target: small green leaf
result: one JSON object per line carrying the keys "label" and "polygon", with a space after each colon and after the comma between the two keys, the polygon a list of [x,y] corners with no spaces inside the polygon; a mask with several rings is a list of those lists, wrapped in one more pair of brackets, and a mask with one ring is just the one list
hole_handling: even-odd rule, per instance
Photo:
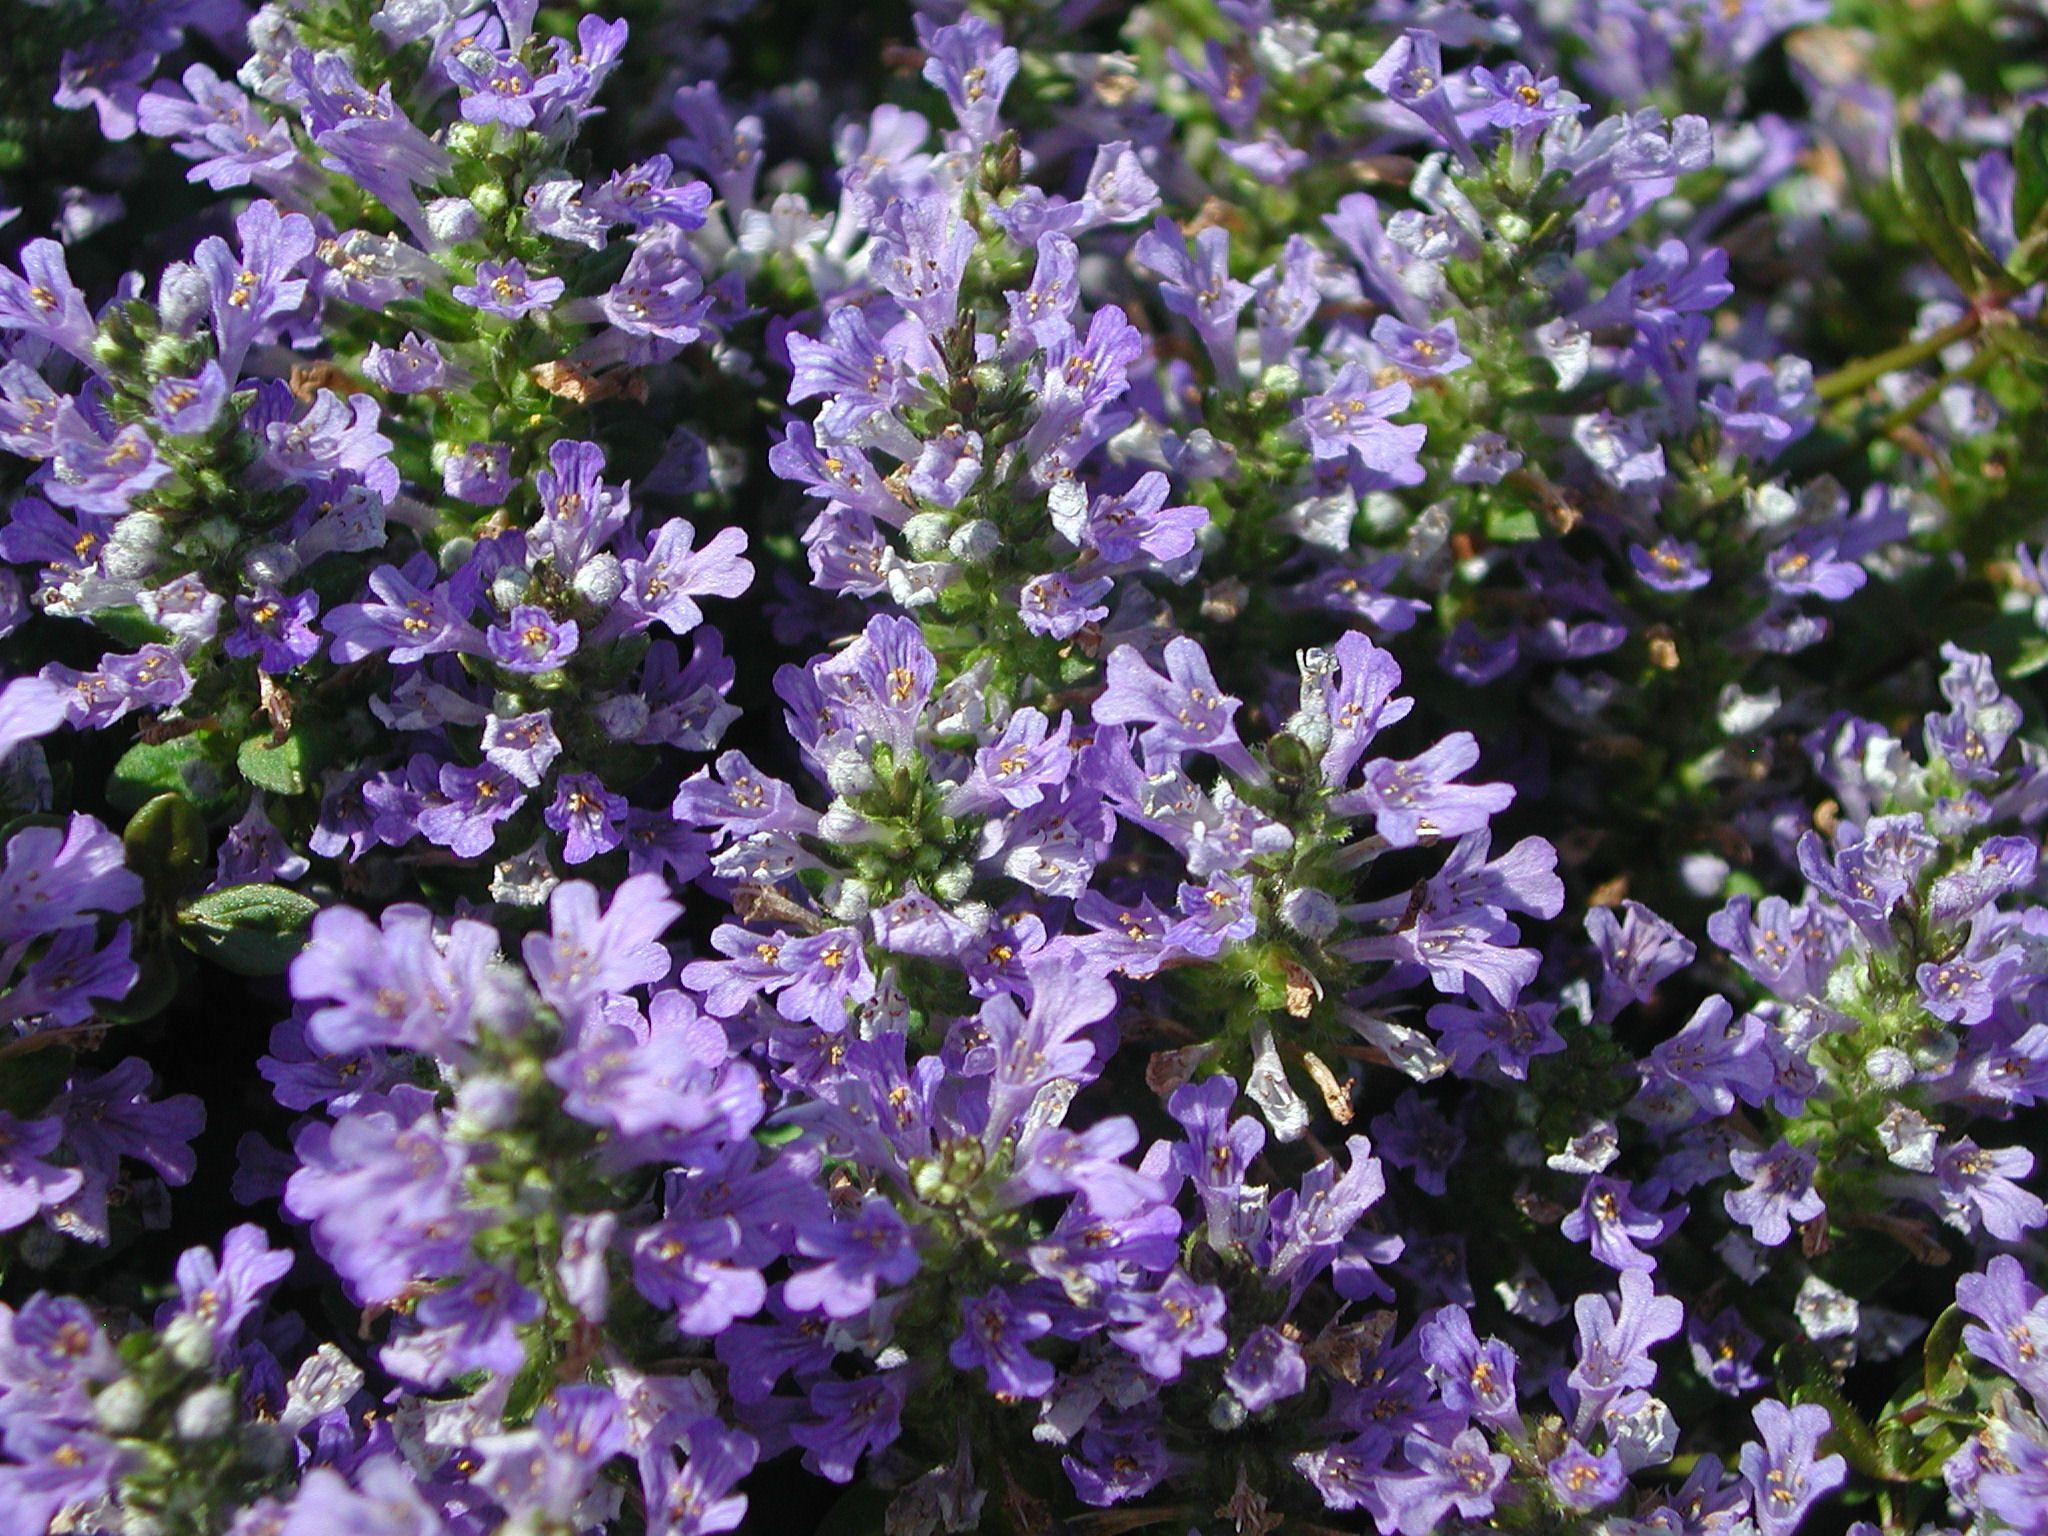
{"label": "small green leaf", "polygon": [[267,735],[257,735],[244,740],[237,753],[237,764],[243,776],[253,785],[270,793],[287,796],[303,794],[307,788],[307,751],[304,736],[293,733],[274,746]]}
{"label": "small green leaf", "polygon": [[92,616],[92,623],[111,637],[125,645],[138,648],[143,645],[165,643],[171,636],[146,615],[141,608],[134,605],[123,605],[96,611]]}
{"label": "small green leaf", "polygon": [[1959,1307],[1951,1304],[1937,1319],[1930,1330],[1924,1347],[1923,1380],[1926,1397],[1935,1404],[1945,1404],[1954,1400],[1968,1385],[1968,1373],[1960,1358],[1961,1339],[1965,1318]]}
{"label": "small green leaf", "polygon": [[138,743],[125,752],[112,771],[107,788],[107,799],[114,808],[132,813],[160,794],[179,793],[190,799],[208,818],[231,810],[239,794],[231,758],[231,745],[216,731],[200,730],[160,743]]}
{"label": "small green leaf", "polygon": [[1975,207],[1958,157],[1926,128],[1911,124],[1902,130],[1892,146],[1893,177],[1907,218],[1922,245],[1965,292],[1975,290],[1980,272],[1971,250],[1974,241]]}
{"label": "small green leaf", "polygon": [[1495,507],[1488,510],[1486,521],[1486,532],[1490,540],[1497,543],[1517,543],[1534,541],[1542,536],[1542,528],[1535,512],[1526,508]]}
{"label": "small green leaf", "polygon": [[258,883],[232,887],[199,897],[182,908],[178,919],[183,939],[194,951],[236,972],[249,975],[273,974],[282,971],[303,944],[305,929],[318,909],[317,901],[282,886]]}
{"label": "small green leaf", "polygon": [[2013,205],[2014,228],[2023,239],[2048,212],[2048,106],[2036,105],[2026,113],[2015,135],[2012,155],[2015,174]]}
{"label": "small green leaf", "polygon": [[2048,639],[2033,640],[2023,646],[2015,659],[2006,669],[2007,676],[2014,679],[2021,679],[2030,676],[2048,666]]}
{"label": "small green leaf", "polygon": [[206,824],[197,807],[181,793],[169,792],[150,799],[131,817],[122,834],[127,863],[154,890],[175,892],[203,867],[210,847]]}

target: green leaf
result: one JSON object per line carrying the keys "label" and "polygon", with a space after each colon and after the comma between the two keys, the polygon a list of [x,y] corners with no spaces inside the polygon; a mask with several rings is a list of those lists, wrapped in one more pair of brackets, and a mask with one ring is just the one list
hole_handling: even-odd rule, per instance
{"label": "green leaf", "polygon": [[1498,506],[1489,509],[1486,516],[1486,531],[1490,540],[1497,543],[1529,542],[1542,537],[1542,529],[1535,512],[1529,509]]}
{"label": "green leaf", "polygon": [[2033,640],[2023,646],[2015,660],[2006,669],[2006,676],[2016,680],[2030,676],[2048,666],[2048,639]]}
{"label": "green leaf", "polygon": [[138,648],[146,644],[163,643],[170,639],[169,633],[147,617],[142,609],[132,604],[94,611],[91,623],[124,645]]}
{"label": "green leaf", "polygon": [[205,819],[193,802],[178,792],[167,792],[146,802],[129,820],[122,834],[127,863],[153,890],[175,892],[203,867],[210,847]]}
{"label": "green leaf", "polygon": [[1975,207],[1958,157],[1926,128],[1911,124],[1902,130],[1892,146],[1892,174],[1908,220],[1922,244],[1964,291],[1975,291],[1979,272],[1970,247],[1974,243]]}
{"label": "green leaf", "polygon": [[237,764],[243,776],[253,785],[270,793],[287,796],[304,794],[308,786],[308,754],[306,740],[302,733],[293,733],[274,746],[266,735],[253,736],[243,741],[237,753]]}
{"label": "green leaf", "polygon": [[114,808],[133,813],[158,795],[178,792],[192,801],[209,818],[229,811],[240,796],[231,758],[231,745],[218,732],[201,729],[159,744],[139,743],[125,752],[112,771],[107,788],[107,799]]}
{"label": "green leaf", "polygon": [[2013,209],[2014,228],[2023,239],[2048,211],[2048,106],[2036,105],[2026,113],[2015,136],[2012,155],[2015,174]]}
{"label": "green leaf", "polygon": [[304,931],[319,908],[317,901],[282,886],[258,883],[232,887],[199,897],[182,908],[178,919],[183,940],[196,952],[236,972],[249,975],[273,974],[282,971],[303,944]]}
{"label": "green leaf", "polygon": [[1954,1400],[1968,1385],[1968,1373],[1959,1355],[1965,1318],[1959,1307],[1951,1304],[1937,1319],[1930,1330],[1924,1347],[1923,1378],[1925,1395],[1932,1403],[1945,1404]]}

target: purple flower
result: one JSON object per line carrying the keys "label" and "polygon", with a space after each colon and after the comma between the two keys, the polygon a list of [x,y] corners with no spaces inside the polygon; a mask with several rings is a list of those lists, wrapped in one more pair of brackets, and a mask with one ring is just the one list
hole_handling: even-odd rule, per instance
{"label": "purple flower", "polygon": [[1021,620],[1032,633],[1064,640],[1107,617],[1109,608],[1100,601],[1110,593],[1114,583],[1110,577],[1097,577],[1078,582],[1066,574],[1055,572],[1033,578],[1023,585],[1018,598]]}
{"label": "purple flower", "polygon": [[489,852],[495,843],[498,826],[519,811],[526,798],[523,785],[490,762],[473,768],[449,762],[440,766],[435,777],[436,795],[416,815],[418,834],[462,858],[475,858]]}
{"label": "purple flower", "polygon": [[485,632],[486,650],[499,664],[515,672],[533,674],[554,670],[576,652],[580,630],[575,620],[556,620],[543,608],[524,604],[516,606],[504,621]]}
{"label": "purple flower", "polygon": [[1409,760],[1375,759],[1364,764],[1361,787],[1334,797],[1332,807],[1344,815],[1372,814],[1376,832],[1393,848],[1413,847],[1480,830],[1515,798],[1510,784],[1460,784],[1453,781],[1477,764],[1480,748],[1471,733],[1453,732],[1418,757]]}
{"label": "purple flower", "polygon": [[56,241],[36,238],[21,248],[21,275],[0,267],[0,330],[17,332],[65,351],[96,372],[99,366],[92,352],[98,332],[83,295],[71,279],[62,247]]}
{"label": "purple flower", "polygon": [[1695,590],[1707,584],[1712,578],[1711,570],[1700,563],[1700,552],[1697,545],[1665,536],[1651,545],[1631,544],[1628,551],[1631,564],[1642,581],[1656,591],[1670,593]]}
{"label": "purple flower", "polygon": [[607,790],[602,781],[590,773],[568,773],[558,779],[556,795],[543,814],[544,824],[565,837],[563,857],[571,865],[583,863],[617,848],[623,837],[622,824],[629,808],[627,800]]}
{"label": "purple flower", "polygon": [[911,1371],[895,1369],[851,1381],[826,1377],[809,1388],[809,1418],[792,1423],[789,1434],[805,1451],[804,1466],[836,1483],[849,1483],[862,1456],[892,1444],[900,1432],[900,1414],[911,1390]]}
{"label": "purple flower", "polygon": [[924,16],[917,17],[917,36],[927,55],[922,77],[944,93],[968,144],[976,147],[993,142],[1000,127],[999,115],[1003,96],[1021,67],[1017,49],[1003,45],[1000,31],[989,21],[970,15],[950,25],[936,27]]}
{"label": "purple flower", "polygon": [[42,484],[45,494],[57,505],[92,515],[112,517],[126,512],[133,500],[162,482],[171,474],[171,466],[161,458],[148,434],[138,424],[115,428],[96,412],[91,415],[68,403],[59,410],[54,431],[53,475]]}
{"label": "purple flower", "polygon": [[1520,1434],[1522,1423],[1518,1407],[1516,1380],[1517,1361],[1513,1350],[1497,1339],[1479,1340],[1474,1331],[1466,1308],[1451,1305],[1439,1310],[1417,1330],[1419,1352],[1428,1365],[1446,1406],[1509,1434]]}
{"label": "purple flower", "polygon": [[190,1249],[179,1258],[176,1268],[180,1299],[169,1311],[173,1317],[194,1319],[212,1342],[216,1360],[230,1355],[242,1328],[261,1305],[266,1294],[291,1268],[295,1257],[287,1250],[271,1250],[260,1227],[244,1224],[231,1229],[222,1242],[219,1258],[206,1248]]}
{"label": "purple flower", "polygon": [[485,261],[478,265],[472,282],[454,287],[453,297],[480,312],[510,318],[517,318],[552,304],[564,294],[566,283],[559,277],[530,278],[523,263],[514,259],[504,262]]}
{"label": "purple flower", "polygon": [[1012,1191],[1028,1199],[1068,1193],[1082,1197],[1092,1211],[1115,1221],[1162,1197],[1158,1181],[1126,1166],[1120,1160],[1138,1145],[1137,1126],[1126,1117],[1111,1117],[1078,1133],[1061,1126],[1047,1126],[1028,1136],[1017,1151]]}
{"label": "purple flower", "polygon": [[1622,902],[1623,915],[1618,921],[1611,907],[1593,907],[1586,916],[1586,929],[1601,962],[1597,1016],[1602,1023],[1613,1019],[1627,1006],[1649,1001],[1658,983],[1691,963],[1696,949],[1676,928],[1641,903],[1631,900]]}
{"label": "purple flower", "polygon": [[363,372],[371,381],[396,394],[409,395],[440,389],[451,382],[448,366],[434,341],[408,331],[399,346],[391,348],[373,344],[363,364]]}
{"label": "purple flower", "polygon": [[62,1203],[79,1190],[85,1178],[79,1168],[60,1168],[45,1160],[63,1141],[63,1124],[55,1117],[24,1122],[0,1110],[0,1231],[10,1231],[32,1220],[41,1210]]}
{"label": "purple flower", "polygon": [[1846,1481],[1847,1465],[1840,1454],[1814,1459],[1820,1442],[1832,1425],[1829,1411],[1815,1404],[1802,1404],[1789,1408],[1774,1399],[1757,1404],[1751,1412],[1764,1443],[1747,1443],[1741,1448],[1739,1463],[1743,1477],[1750,1487],[1755,1517],[1763,1536],[1791,1536],[1813,1503]]}
{"label": "purple flower", "polygon": [[1107,669],[1107,685],[1093,707],[1093,718],[1099,725],[1134,724],[1143,727],[1137,739],[1146,752],[1175,757],[1187,752],[1207,752],[1248,777],[1259,777],[1258,769],[1238,739],[1233,721],[1241,701],[1220,691],[1201,646],[1191,638],[1178,635],[1164,648],[1165,675],[1153,671],[1136,648],[1124,645],[1111,654]]}
{"label": "purple flower", "polygon": [[600,992],[623,992],[658,981],[668,974],[671,962],[658,940],[681,914],[681,907],[668,897],[664,882],[655,875],[635,875],[618,884],[609,907],[600,914],[597,888],[584,881],[564,882],[549,898],[550,932],[529,934],[522,942],[522,957],[544,997],[560,1011],[574,1014]]}
{"label": "purple flower", "polygon": [[1428,431],[1422,424],[1396,425],[1389,419],[1407,408],[1413,395],[1409,385],[1398,381],[1376,389],[1366,368],[1355,363],[1344,366],[1327,391],[1303,402],[1302,419],[1312,455],[1319,460],[1341,459],[1352,454],[1388,486],[1418,483],[1423,476],[1418,457]]}
{"label": "purple flower", "polygon": [[817,1218],[798,1227],[797,1249],[804,1257],[824,1261],[795,1271],[784,1284],[783,1295],[790,1307],[803,1311],[818,1310],[833,1318],[852,1318],[866,1312],[874,1302],[879,1285],[903,1286],[919,1272],[917,1239],[890,1202],[881,1196],[868,1196],[854,1213],[843,1218]]}
{"label": "purple flower", "polygon": [[1827,1206],[1812,1184],[1818,1165],[1814,1154],[1803,1147],[1794,1147],[1782,1139],[1766,1151],[1737,1150],[1730,1154],[1730,1165],[1738,1176],[1750,1181],[1746,1189],[1728,1192],[1723,1199],[1729,1215],[1749,1228],[1758,1243],[1774,1247],[1786,1241],[1793,1227],[1824,1215]]}
{"label": "purple flower", "polygon": [[382,565],[367,579],[374,601],[339,605],[327,611],[322,624],[332,638],[330,657],[341,664],[386,650],[394,663],[416,662],[427,656],[447,652],[485,654],[485,638],[467,619],[474,600],[463,583],[432,584],[436,571],[430,556],[418,555],[402,569]]}
{"label": "purple flower", "polygon": [[1637,1245],[1655,1246],[1673,1231],[1684,1214],[1684,1206],[1660,1214],[1642,1209],[1634,1203],[1630,1183],[1598,1174],[1587,1180],[1579,1206],[1565,1217],[1560,1229],[1565,1237],[1588,1244],[1594,1259],[1616,1270],[1651,1272],[1656,1268],[1656,1261]]}
{"label": "purple flower", "polygon": [[1171,1381],[1180,1375],[1185,1358],[1198,1358],[1220,1353],[1229,1345],[1222,1323],[1226,1305],[1222,1292],[1212,1285],[1198,1284],[1177,1268],[1156,1291],[1138,1294],[1127,1293],[1111,1298],[1110,1316],[1119,1326],[1109,1336],[1136,1359],[1142,1370],[1159,1381]]}
{"label": "purple flower", "polygon": [[1981,1274],[1966,1274],[1957,1282],[1957,1305],[1979,1321],[1963,1328],[1964,1346],[1974,1355],[2007,1373],[2038,1401],[2048,1400],[2048,1306],[2040,1289],[2029,1282],[2019,1260],[2007,1253],[1992,1257]]}
{"label": "purple flower", "polygon": [[310,591],[288,595],[268,587],[259,589],[255,596],[237,596],[234,604],[239,624],[222,647],[230,656],[256,656],[260,670],[281,675],[313,659],[321,645],[312,623],[319,610],[318,595]]}
{"label": "purple flower", "polygon": [[712,1536],[716,1533],[740,1529],[747,1513],[748,1497],[737,1488],[754,1467],[760,1451],[754,1438],[722,1427],[710,1419],[700,1419],[683,1432],[682,1443],[688,1455],[680,1470],[667,1455],[642,1458],[643,1478],[651,1470],[653,1487],[649,1497],[650,1529],[679,1536]]}
{"label": "purple flower", "polygon": [[62,828],[41,825],[25,827],[8,840],[0,876],[0,943],[15,944],[43,934],[94,924],[95,914],[127,912],[143,899],[143,881],[126,868],[121,840],[92,817],[73,813]]}
{"label": "purple flower", "polygon": [[1738,364],[1729,383],[1716,386],[1706,402],[1706,412],[1720,423],[1724,438],[1734,452],[1766,463],[1811,429],[1815,415],[1811,365],[1799,358],[1785,357],[1772,364],[1751,361]]}
{"label": "purple flower", "polygon": [[205,275],[221,371],[231,380],[239,379],[246,351],[271,319],[297,309],[304,301],[308,283],[292,274],[313,255],[317,237],[310,219],[299,213],[281,214],[271,202],[252,203],[235,221],[241,247],[239,257],[217,236],[202,241],[194,252],[194,263]]}
{"label": "purple flower", "polygon": [[1259,1413],[1303,1392],[1307,1382],[1307,1365],[1300,1346],[1285,1331],[1269,1325],[1254,1330],[1237,1349],[1224,1373],[1224,1380],[1242,1406],[1248,1413]]}
{"label": "purple flower", "polygon": [[687,521],[672,520],[662,525],[648,544],[645,556],[622,562],[626,583],[612,616],[598,626],[598,638],[610,638],[618,632],[635,632],[657,622],[678,635],[689,633],[704,620],[695,598],[703,596],[737,597],[747,590],[754,576],[753,565],[742,556],[747,547],[746,533],[734,528],[720,529],[701,550],[689,548],[695,531]]}
{"label": "purple flower", "polygon": [[156,421],[163,432],[175,437],[197,436],[213,426],[229,397],[230,385],[219,364],[209,360],[197,375],[187,378],[166,377],[158,381],[150,393]]}
{"label": "purple flower", "polygon": [[1478,114],[1479,121],[1508,131],[1518,146],[1533,142],[1550,123],[1583,113],[1589,107],[1561,88],[1558,79],[1536,76],[1526,65],[1514,61],[1497,73],[1481,65],[1474,65],[1467,74],[1472,93],[1482,105]]}
{"label": "purple flower", "polygon": [[1411,375],[1423,377],[1437,377],[1468,366],[1473,360],[1461,349],[1454,321],[1447,320],[1424,330],[1411,326],[1390,315],[1382,315],[1375,321],[1370,334],[1373,342],[1392,365]]}
{"label": "purple flower", "polygon": [[679,231],[666,226],[638,240],[624,272],[601,300],[602,311],[620,333],[678,345],[693,341],[703,333],[703,323],[711,301],[705,294],[702,277]]}
{"label": "purple flower", "polygon": [[1766,1378],[1753,1364],[1765,1341],[1747,1327],[1739,1313],[1734,1308],[1725,1308],[1710,1320],[1695,1316],[1688,1325],[1687,1336],[1695,1370],[1717,1390],[1728,1396],[1741,1397],[1765,1383]]}
{"label": "purple flower", "polygon": [[443,490],[451,497],[477,505],[492,506],[503,502],[511,490],[510,447],[503,443],[476,442],[450,447],[441,463]]}
{"label": "purple flower", "polygon": [[1648,1386],[1655,1380],[1656,1368],[1648,1353],[1652,1346],[1675,1336],[1683,1325],[1684,1307],[1674,1297],[1658,1296],[1646,1272],[1628,1269],[1619,1275],[1619,1307],[1598,1295],[1582,1295],[1573,1307],[1578,1329],[1578,1357],[1567,1381],[1580,1394],[1579,1423],[1597,1420],[1599,1410],[1627,1388]]}
{"label": "purple flower", "polygon": [[1051,1365],[1030,1353],[1025,1346],[1051,1332],[1052,1320],[1046,1312],[1022,1303],[1001,1288],[960,1301],[962,1331],[949,1346],[948,1357],[959,1370],[984,1369],[991,1392],[1022,1398],[1042,1398],[1051,1390],[1056,1376]]}
{"label": "purple flower", "polygon": [[1551,1492],[1566,1509],[1583,1512],[1603,1507],[1618,1498],[1627,1485],[1626,1473],[1616,1452],[1611,1448],[1596,1456],[1574,1439],[1566,1444],[1566,1449],[1545,1465],[1546,1478]]}
{"label": "purple flower", "polygon": [[1495,1510],[1495,1494],[1507,1477],[1511,1458],[1494,1451],[1484,1433],[1468,1426],[1444,1444],[1423,1435],[1411,1435],[1402,1446],[1413,1473],[1384,1477],[1379,1483],[1388,1516],[1381,1528],[1389,1526],[1401,1536],[1433,1536],[1454,1508],[1462,1520],[1481,1522]]}
{"label": "purple flower", "polygon": [[1160,279],[1160,297],[1170,311],[1192,322],[1222,382],[1234,384],[1239,374],[1235,340],[1240,312],[1254,296],[1254,289],[1229,275],[1229,233],[1219,225],[1211,224],[1196,234],[1191,254],[1186,237],[1171,220],[1163,217],[1134,244],[1133,255],[1139,266]]}
{"label": "purple flower", "polygon": [[2027,1231],[2048,1223],[2048,1205],[2017,1182],[2032,1173],[2035,1161],[2032,1152],[2020,1147],[1985,1149],[1967,1137],[1939,1146],[1934,1161],[1937,1202],[1946,1219],[1967,1233],[1978,1227],[2003,1242],[2020,1242]]}
{"label": "purple flower", "polygon": [[1731,1114],[1738,1098],[1751,1105],[1761,1105],[1770,1093],[1774,1076],[1766,1045],[1767,1026],[1751,1013],[1736,1016],[1730,1002],[1717,995],[1700,1004],[1687,1024],[1676,1035],[1653,1048],[1642,1070],[1647,1085],[1678,1087],[1693,1100],[1698,1116],[1719,1118]]}
{"label": "purple flower", "polygon": [[1365,73],[1366,81],[1417,116],[1469,166],[1478,162],[1446,92],[1439,40],[1432,32],[1411,28],[1398,37]]}

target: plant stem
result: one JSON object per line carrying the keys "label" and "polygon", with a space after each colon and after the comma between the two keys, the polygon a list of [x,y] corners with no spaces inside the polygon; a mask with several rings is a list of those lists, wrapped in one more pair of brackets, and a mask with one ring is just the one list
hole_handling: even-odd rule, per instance
{"label": "plant stem", "polygon": [[1981,329],[1984,317],[1980,311],[1972,309],[1961,317],[1927,336],[1846,365],[1820,379],[1815,386],[1816,395],[1824,402],[1832,402],[1858,393],[1887,375],[1925,362],[1952,344],[1970,338]]}

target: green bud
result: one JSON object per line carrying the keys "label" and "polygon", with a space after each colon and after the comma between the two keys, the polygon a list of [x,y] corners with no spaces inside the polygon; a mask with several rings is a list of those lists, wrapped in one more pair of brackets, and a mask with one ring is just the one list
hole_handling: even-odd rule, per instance
{"label": "green bud", "polygon": [[509,205],[509,195],[502,183],[497,181],[485,181],[472,189],[468,200],[487,221],[502,217]]}
{"label": "green bud", "polygon": [[458,123],[451,126],[447,133],[447,144],[450,151],[456,155],[467,157],[480,157],[489,153],[493,136],[493,129],[489,125]]}

